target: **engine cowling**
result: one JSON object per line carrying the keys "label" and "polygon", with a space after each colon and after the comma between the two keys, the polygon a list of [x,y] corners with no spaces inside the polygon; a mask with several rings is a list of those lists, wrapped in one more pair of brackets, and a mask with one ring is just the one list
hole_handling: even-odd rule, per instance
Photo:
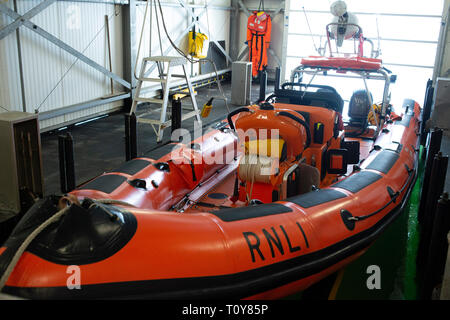
{"label": "engine cowling", "polygon": [[248,112],[241,114],[235,125],[240,142],[243,144],[245,152],[241,158],[238,170],[238,176],[242,182],[241,187],[241,201],[259,200],[266,203],[279,199],[279,195],[283,193],[283,183],[286,184],[285,174],[290,172],[291,167],[296,166],[303,152],[309,145],[311,141],[309,127],[302,115],[294,111],[285,109],[275,109],[271,104],[263,104],[257,109],[248,109]]}
{"label": "engine cowling", "polygon": [[248,113],[242,114],[236,122],[236,127],[238,130],[239,139],[244,142],[248,141],[257,140],[261,141],[264,140],[282,140],[286,145],[286,160],[291,161],[299,156],[308,145],[309,129],[302,115],[294,111],[285,109],[279,109],[275,110],[273,106],[265,105],[256,110],[252,110]]}

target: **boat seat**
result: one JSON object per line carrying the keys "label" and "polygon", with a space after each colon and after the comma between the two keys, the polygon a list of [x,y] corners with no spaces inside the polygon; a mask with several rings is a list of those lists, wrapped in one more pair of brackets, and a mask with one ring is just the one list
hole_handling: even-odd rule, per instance
{"label": "boat seat", "polygon": [[321,177],[320,171],[315,167],[304,163],[299,164],[299,179],[297,179],[297,190],[299,195],[302,194],[307,193],[312,191],[313,186],[319,187],[320,183]]}
{"label": "boat seat", "polygon": [[323,107],[336,111],[342,114],[344,102],[341,96],[334,90],[334,92],[330,86],[331,89],[327,90],[319,90],[315,92],[304,91],[300,90],[286,89],[277,89],[274,94],[267,99],[275,98],[277,103],[286,103],[291,104],[312,106]]}

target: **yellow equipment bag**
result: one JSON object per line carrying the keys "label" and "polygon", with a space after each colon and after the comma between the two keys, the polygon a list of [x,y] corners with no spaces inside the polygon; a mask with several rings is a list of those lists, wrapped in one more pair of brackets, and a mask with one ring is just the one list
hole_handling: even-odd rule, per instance
{"label": "yellow equipment bag", "polygon": [[207,57],[208,45],[208,37],[204,34],[203,33],[190,31],[189,34],[189,39],[188,43],[189,47],[189,53],[192,57],[201,59]]}
{"label": "yellow equipment bag", "polygon": [[[374,116],[372,109],[370,111],[368,115],[368,122],[372,125],[376,125],[377,122],[380,123],[381,117],[381,105],[375,104],[373,105],[375,112],[375,116]],[[376,121],[375,119],[376,116]]]}
{"label": "yellow equipment bag", "polygon": [[254,140],[246,141],[244,145],[245,149],[245,154],[253,154],[266,156],[274,158],[281,158],[282,156],[283,149],[285,142],[283,139],[258,139]]}

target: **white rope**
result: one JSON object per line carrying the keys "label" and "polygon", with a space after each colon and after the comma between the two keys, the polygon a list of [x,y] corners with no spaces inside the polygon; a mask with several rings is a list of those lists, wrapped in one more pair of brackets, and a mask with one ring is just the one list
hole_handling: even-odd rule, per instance
{"label": "white rope", "polygon": [[97,199],[92,201],[103,204],[111,204],[122,205],[132,207],[137,207],[131,204],[120,200],[108,199]]}
{"label": "white rope", "polygon": [[67,212],[70,207],[68,205],[67,207],[59,211],[54,215],[48,219],[31,233],[24,241],[15,254],[13,258],[7,267],[5,272],[0,279],[0,292],[2,291],[10,275],[14,269],[16,265],[20,259],[23,253],[32,241],[49,225],[57,221]]}
{"label": "white rope", "polygon": [[252,177],[251,187],[250,189],[250,193],[249,197],[247,194],[247,198],[249,198],[247,200],[250,204],[250,202],[252,199],[253,190],[254,182],[254,177]]}
{"label": "white rope", "polygon": [[273,172],[273,164],[276,162],[270,157],[265,156],[261,156],[254,154],[247,154],[241,158],[239,165],[239,177],[244,181],[254,181],[264,183],[270,183],[270,179]]}

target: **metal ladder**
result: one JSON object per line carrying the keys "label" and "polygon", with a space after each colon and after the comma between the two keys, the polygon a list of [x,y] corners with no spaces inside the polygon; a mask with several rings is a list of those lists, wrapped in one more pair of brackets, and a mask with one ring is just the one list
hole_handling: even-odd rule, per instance
{"label": "metal ladder", "polygon": [[[167,108],[169,100],[169,94],[182,93],[190,96],[192,104],[193,111],[182,115],[182,121],[195,116],[197,119],[198,124],[201,128],[202,123],[195,96],[189,77],[186,71],[186,59],[182,57],[160,56],[152,56],[143,59],[139,76],[137,79],[137,86],[131,109],[130,114],[136,114],[137,106],[139,102],[147,102],[161,105],[161,114],[159,120],[144,118],[147,115],[151,113],[151,112],[144,113],[137,116],[137,122],[150,124],[154,130],[157,136],[157,142],[162,141],[164,129],[171,126],[171,121],[166,119],[167,113]],[[143,82],[153,82],[161,84],[163,99],[149,98],[140,96]],[[189,92],[177,91],[170,91],[173,79],[171,78],[181,78],[185,79]],[[159,78],[152,78],[146,77],[146,72],[148,63],[156,63],[159,71]],[[178,66],[182,66],[183,74],[173,74],[171,68]],[[158,129],[154,129],[156,125]]]}

